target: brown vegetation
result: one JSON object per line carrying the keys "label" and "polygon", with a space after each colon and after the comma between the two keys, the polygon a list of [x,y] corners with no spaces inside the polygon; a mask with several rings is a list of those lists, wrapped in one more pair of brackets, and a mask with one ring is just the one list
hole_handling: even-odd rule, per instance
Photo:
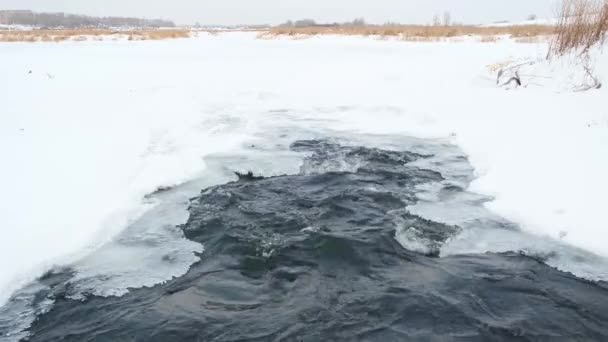
{"label": "brown vegetation", "polygon": [[[454,37],[467,36],[493,37],[505,35],[517,38],[546,36],[554,34],[555,26],[532,25],[497,27],[486,27],[459,25],[457,26],[442,26],[438,25],[430,26],[404,25],[395,25],[371,26],[325,26],[303,27],[276,27],[272,28],[266,33],[261,35],[262,38],[271,38],[274,36],[301,36],[324,35],[349,35],[366,36],[397,37],[404,40],[419,41],[431,41]],[[495,41],[486,37],[485,41]]]}
{"label": "brown vegetation", "polygon": [[184,38],[190,37],[190,31],[175,29],[167,30],[147,29],[122,31],[99,29],[75,29],[73,30],[41,30],[11,31],[0,31],[0,42],[60,42],[68,40],[75,41],[95,40],[99,40],[106,36],[113,37],[118,40],[121,37],[127,37],[128,40],[158,40]]}
{"label": "brown vegetation", "polygon": [[564,0],[562,6],[560,16],[560,21],[558,24],[555,37],[551,43],[549,55],[561,55],[573,50],[581,50],[582,54],[586,53],[592,46],[604,43],[608,29],[608,1],[604,0]]}

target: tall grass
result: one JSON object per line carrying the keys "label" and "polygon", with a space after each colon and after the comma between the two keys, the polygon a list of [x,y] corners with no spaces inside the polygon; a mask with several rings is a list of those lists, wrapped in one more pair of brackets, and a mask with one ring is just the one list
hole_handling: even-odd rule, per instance
{"label": "tall grass", "polygon": [[[449,26],[398,25],[369,25],[367,26],[332,26],[328,27],[324,26],[302,27],[274,27],[262,37],[282,36],[283,35],[289,36],[336,35],[380,36],[385,37],[389,36],[398,37],[404,40],[427,40],[431,41],[437,39],[464,36],[472,36],[493,37],[503,35],[511,36],[516,38],[527,37],[531,37],[548,36],[554,34],[554,26],[544,25],[529,25],[498,27],[484,27],[463,25]],[[494,39],[486,38],[487,42]]]}
{"label": "tall grass", "polygon": [[560,11],[559,22],[556,28],[556,33],[550,45],[549,57],[563,55],[570,51],[579,51],[583,54],[589,51],[592,46],[604,43],[608,29],[608,0],[564,0]]}

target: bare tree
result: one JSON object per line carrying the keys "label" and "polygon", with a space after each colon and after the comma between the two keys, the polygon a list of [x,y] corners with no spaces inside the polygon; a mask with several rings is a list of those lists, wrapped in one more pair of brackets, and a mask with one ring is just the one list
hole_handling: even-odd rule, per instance
{"label": "bare tree", "polygon": [[435,14],[433,18],[433,26],[440,26],[441,24],[440,18],[439,14]]}
{"label": "bare tree", "polygon": [[352,26],[361,27],[366,26],[366,23],[364,18],[357,18],[352,21]]}
{"label": "bare tree", "polygon": [[445,11],[443,15],[443,25],[446,26],[446,27],[451,25],[451,15],[449,11]]}
{"label": "bare tree", "polygon": [[297,27],[311,27],[316,26],[316,22],[312,19],[301,19],[303,20],[299,20],[295,21],[294,26]]}

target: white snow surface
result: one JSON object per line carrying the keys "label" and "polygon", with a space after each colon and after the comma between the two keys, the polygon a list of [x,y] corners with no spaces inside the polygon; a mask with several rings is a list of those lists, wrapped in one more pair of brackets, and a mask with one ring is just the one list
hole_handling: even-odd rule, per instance
{"label": "white snow surface", "polygon": [[0,24],[0,30],[13,30],[24,31],[36,29],[36,27],[24,25],[8,25]]}
{"label": "white snow surface", "polygon": [[[79,262],[83,270],[105,262],[97,258],[87,264],[87,254],[100,249],[103,256],[113,238],[154,206],[143,197],[161,187],[179,184],[195,179],[207,167],[203,157],[221,153],[231,153],[267,130],[294,127],[309,130],[332,130],[344,135],[374,134],[446,139],[460,147],[469,157],[477,177],[469,190],[495,198],[487,206],[495,213],[516,222],[528,233],[566,242],[604,257],[608,255],[608,224],[605,218],[608,166],[608,117],[606,88],[578,93],[543,83],[511,90],[496,86],[496,77],[486,66],[507,61],[535,60],[545,79],[568,80],[558,63],[537,62],[547,52],[545,44],[521,44],[506,40],[488,44],[470,41],[431,43],[384,41],[358,37],[317,37],[301,40],[261,40],[253,33],[226,33],[181,40],[130,42],[0,43],[1,104],[0,117],[0,185],[4,195],[0,200],[0,306],[14,292],[53,266]],[[598,76],[608,76],[608,56],[596,53]],[[535,73],[534,65],[525,72]]]}

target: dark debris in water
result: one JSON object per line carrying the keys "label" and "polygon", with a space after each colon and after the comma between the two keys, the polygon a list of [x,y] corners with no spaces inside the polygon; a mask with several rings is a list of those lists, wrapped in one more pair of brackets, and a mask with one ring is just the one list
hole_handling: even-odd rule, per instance
{"label": "dark debris in water", "polygon": [[251,171],[247,171],[249,172],[242,174],[244,173],[235,172],[235,173],[237,176],[239,181],[244,182],[248,182],[253,181],[260,180],[264,178],[263,176],[255,176],[253,172]]}

